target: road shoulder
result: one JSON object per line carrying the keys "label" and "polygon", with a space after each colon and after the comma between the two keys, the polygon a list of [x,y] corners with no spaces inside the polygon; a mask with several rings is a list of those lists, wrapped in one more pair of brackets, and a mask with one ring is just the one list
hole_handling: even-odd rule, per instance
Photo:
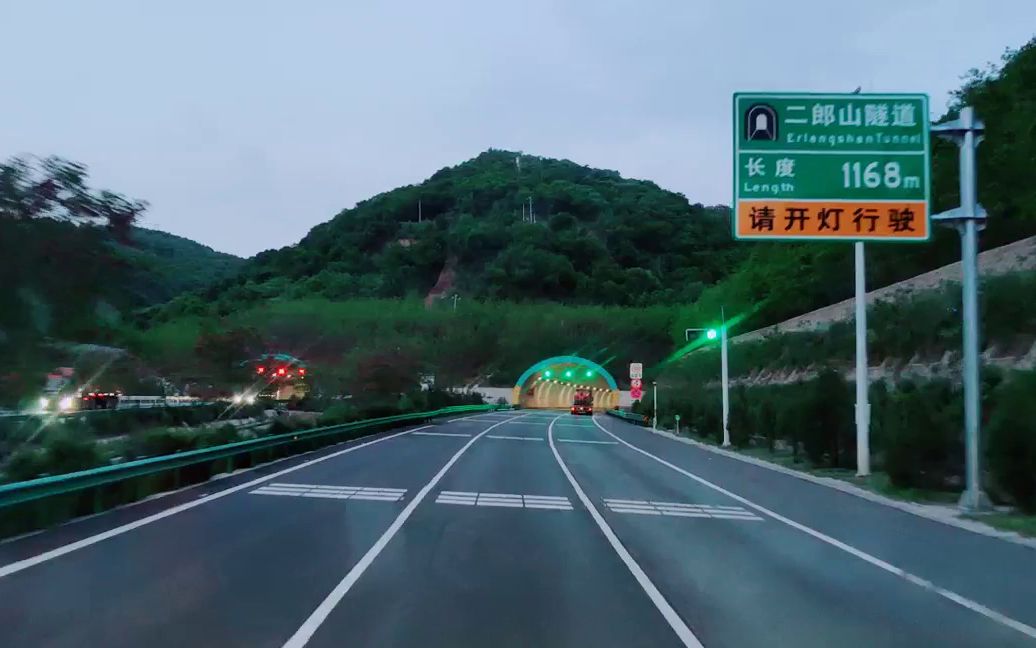
{"label": "road shoulder", "polygon": [[926,519],[994,538],[1036,549],[1036,538],[1029,538],[1015,532],[1001,530],[975,519],[960,517],[960,513],[955,507],[942,505],[924,504],[893,499],[839,479],[814,475],[787,467],[755,457],[745,455],[736,451],[721,448],[663,430],[657,430],[644,426],[638,426],[661,437],[696,447],[709,452],[784,474],[912,514]]}

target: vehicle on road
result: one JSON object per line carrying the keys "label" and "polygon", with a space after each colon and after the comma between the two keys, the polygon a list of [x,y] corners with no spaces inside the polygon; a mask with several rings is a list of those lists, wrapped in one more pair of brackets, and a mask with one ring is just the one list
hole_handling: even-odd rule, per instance
{"label": "vehicle on road", "polygon": [[235,402],[252,402],[256,400],[285,402],[305,398],[311,388],[307,381],[308,367],[304,361],[294,356],[279,354],[267,354],[241,364],[250,368],[253,385],[235,397]]}
{"label": "vehicle on road", "polygon": [[593,393],[587,389],[577,389],[573,398],[573,403],[570,410],[573,415],[593,415]]}

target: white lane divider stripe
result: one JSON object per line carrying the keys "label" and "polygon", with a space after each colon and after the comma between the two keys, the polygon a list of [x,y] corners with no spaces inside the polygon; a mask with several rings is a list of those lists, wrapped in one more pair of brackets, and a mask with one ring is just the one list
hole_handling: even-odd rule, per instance
{"label": "white lane divider stripe", "polygon": [[262,495],[283,495],[316,498],[368,500],[377,501],[399,501],[405,496],[406,489],[374,487],[338,486],[324,485],[295,484],[271,484],[252,491],[249,494]]}
{"label": "white lane divider stripe", "polygon": [[572,510],[572,506],[567,497],[561,496],[531,495],[470,492],[447,491],[441,491],[435,501],[436,503],[475,506],[522,508],[557,510]]}
{"label": "white lane divider stripe", "polygon": [[543,441],[543,438],[537,437],[512,436],[506,435],[487,435],[487,438],[501,440],[507,440],[530,441]]}
{"label": "white lane divider stripe", "polygon": [[313,635],[348,592],[398,532],[417,507],[472,444],[489,431],[507,422],[500,422],[488,427],[461,447],[403,509],[393,522],[310,615],[293,635],[284,643],[284,648],[303,648]]}
{"label": "white lane divider stripe", "polygon": [[621,500],[604,498],[604,504],[610,511],[618,513],[629,513],[683,517],[729,519],[735,519],[753,521],[764,521],[760,517],[740,507],[716,506],[701,504],[649,501],[643,500]]}
{"label": "white lane divider stripe", "polygon": [[557,439],[558,442],[571,443],[593,444],[606,445],[615,445],[618,443],[614,441],[593,440],[577,439]]}
{"label": "white lane divider stripe", "polygon": [[92,545],[212,501],[269,481],[293,472],[354,451],[420,430],[432,427],[432,424],[402,431],[361,443],[246,482],[170,508],[134,521],[53,549],[32,557],[0,566],[0,579],[28,568]]}
{"label": "white lane divider stripe", "polygon": [[432,436],[455,437],[460,437],[469,438],[473,435],[465,433],[434,432],[412,432],[411,435],[422,436]]}
{"label": "white lane divider stripe", "polygon": [[1031,626],[942,587],[834,538],[784,516],[706,480],[628,442],[609,431],[600,424],[595,417],[594,422],[597,427],[622,444],[703,485],[728,496],[737,501],[809,535],[916,585],[939,595],[1005,626],[1013,629],[1031,638],[1036,639],[1036,627]]}
{"label": "white lane divider stripe", "polygon": [[571,473],[561,457],[554,442],[553,427],[558,417],[550,422],[548,429],[548,440],[555,458],[577,496],[589,513],[611,546],[684,645],[689,648],[705,648],[675,610],[669,603],[618,538]]}

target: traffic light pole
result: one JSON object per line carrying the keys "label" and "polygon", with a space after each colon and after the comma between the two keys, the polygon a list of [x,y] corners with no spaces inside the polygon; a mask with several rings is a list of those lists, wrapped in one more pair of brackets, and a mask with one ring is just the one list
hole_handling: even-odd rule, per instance
{"label": "traffic light pole", "polygon": [[727,340],[727,335],[724,310],[721,305],[721,325],[720,329],[721,345],[721,368],[722,390],[722,414],[723,436],[722,447],[728,447],[731,445],[729,429],[729,394],[728,365]]}
{"label": "traffic light pole", "polygon": [[931,130],[940,136],[956,143],[959,148],[960,197],[962,205],[947,212],[933,215],[932,220],[953,226],[960,232],[962,255],[962,299],[963,333],[962,379],[964,394],[965,458],[966,488],[960,500],[960,508],[969,511],[985,510],[990,507],[989,501],[981,486],[980,401],[979,372],[980,368],[979,339],[977,232],[984,227],[986,212],[977,201],[975,151],[982,138],[984,124],[976,118],[972,106],[963,106],[957,119],[943,124],[932,125]]}

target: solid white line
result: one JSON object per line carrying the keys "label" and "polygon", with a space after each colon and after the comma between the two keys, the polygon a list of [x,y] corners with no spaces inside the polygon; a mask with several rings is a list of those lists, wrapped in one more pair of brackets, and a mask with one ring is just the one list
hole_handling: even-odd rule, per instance
{"label": "solid white line", "polygon": [[271,474],[226,489],[192,501],[184,503],[154,514],[89,537],[61,546],[35,556],[11,563],[0,567],[0,579],[28,568],[119,535],[154,522],[212,501],[304,468],[350,452],[432,426],[428,425],[410,430],[403,431],[361,443]]}
{"label": "solid white line", "polygon": [[594,422],[600,429],[628,447],[706,486],[781,522],[899,577],[922,588],[935,593],[981,615],[1036,639],[1036,628],[1014,619],[925,579],[915,575],[832,537],[788,518],[723,488],[650,453],[622,439],[599,424],[595,417]]}
{"label": "solid white line", "polygon": [[519,436],[497,435],[487,435],[487,438],[502,440],[508,440],[531,441],[541,441],[544,439],[537,437],[525,437]]}
{"label": "solid white line", "polygon": [[447,462],[404,508],[393,522],[310,615],[293,635],[284,643],[284,648],[301,648],[307,644],[309,640],[337,605],[398,532],[417,507],[470,446],[490,430],[507,422],[502,421],[487,428],[470,440],[451,457]]}
{"label": "solid white line", "polygon": [[573,443],[593,444],[608,445],[614,445],[617,443],[613,441],[592,440],[572,439],[557,439],[558,442]]}
{"label": "solid white line", "polygon": [[553,425],[559,417],[552,420],[548,428],[548,440],[555,458],[576,494],[598,526],[612,547],[684,645],[691,648],[705,648],[631,555],[618,538],[576,480],[562,459],[553,440]]}
{"label": "solid white line", "polygon": [[456,437],[463,437],[467,438],[471,437],[471,434],[463,433],[434,432],[433,432],[412,432],[411,435],[426,436],[433,436]]}

